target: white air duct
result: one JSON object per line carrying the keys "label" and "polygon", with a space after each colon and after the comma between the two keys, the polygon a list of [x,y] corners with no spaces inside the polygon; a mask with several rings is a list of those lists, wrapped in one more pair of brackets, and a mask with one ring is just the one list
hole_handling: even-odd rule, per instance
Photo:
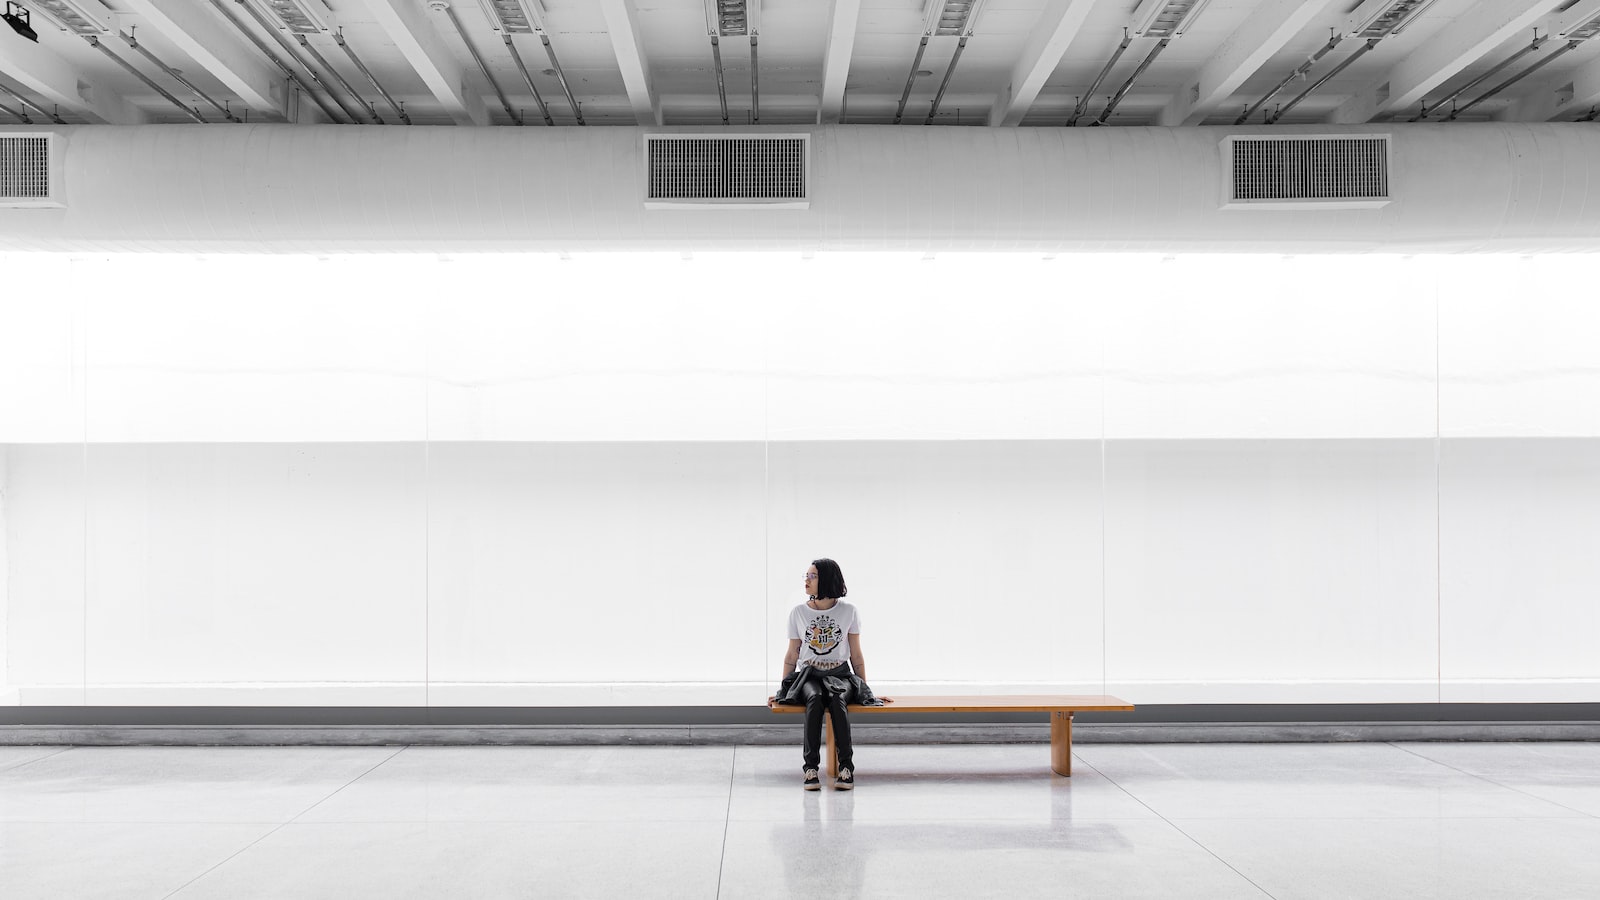
{"label": "white air duct", "polygon": [[[1239,128],[959,129],[836,126],[739,129],[739,133],[808,135],[807,209],[647,210],[646,134],[731,134],[723,128],[536,129],[427,127],[376,129],[286,125],[5,127],[0,133],[56,134],[61,160],[54,170],[61,209],[0,209],[0,250],[102,251],[439,252],[566,250],[904,250],[1396,252],[1600,250],[1600,180],[1591,176],[1600,152],[1600,129],[1580,124],[1473,123],[1446,127],[1390,123],[1384,126]],[[1373,209],[1224,209],[1231,182],[1222,147],[1229,135],[1388,135],[1388,203]],[[960,191],[929,191],[952,172],[964,172]]]}

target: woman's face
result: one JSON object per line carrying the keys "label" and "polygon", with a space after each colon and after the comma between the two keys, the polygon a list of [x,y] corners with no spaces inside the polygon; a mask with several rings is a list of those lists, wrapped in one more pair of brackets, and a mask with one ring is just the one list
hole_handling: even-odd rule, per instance
{"label": "woman's face", "polygon": [[817,597],[818,573],[815,564],[807,568],[804,587],[806,594],[811,597]]}

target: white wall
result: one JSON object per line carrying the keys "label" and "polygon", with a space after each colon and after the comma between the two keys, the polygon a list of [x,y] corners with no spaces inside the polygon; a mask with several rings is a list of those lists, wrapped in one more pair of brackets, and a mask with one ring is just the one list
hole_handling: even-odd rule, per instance
{"label": "white wall", "polygon": [[[1108,690],[1142,703],[1600,699],[1594,536],[1600,526],[1600,316],[1573,286],[1593,260],[1204,257],[713,257],[587,257],[83,259],[0,299],[0,508],[8,564],[6,682],[22,704],[757,704],[776,678],[786,610],[801,599],[799,574],[815,555],[838,558],[864,615],[872,681],[883,690]],[[16,257],[10,270],[37,273],[39,257]]]}
{"label": "white wall", "polygon": [[[1595,252],[1600,249],[1600,184],[1589,176],[1600,149],[1600,132],[1584,123],[1381,123],[1369,125],[1065,128],[911,128],[865,125],[739,127],[738,134],[808,134],[807,209],[646,209],[646,136],[665,133],[729,135],[730,128],[350,128],[334,125],[53,126],[62,159],[53,169],[65,209],[0,209],[0,251],[290,253],[608,251],[628,250],[1011,251],[1066,252]],[[1223,208],[1232,180],[1222,147],[1230,135],[1389,135],[1389,203],[1381,208],[1289,210]],[[0,126],[0,132],[39,133],[36,126]]]}

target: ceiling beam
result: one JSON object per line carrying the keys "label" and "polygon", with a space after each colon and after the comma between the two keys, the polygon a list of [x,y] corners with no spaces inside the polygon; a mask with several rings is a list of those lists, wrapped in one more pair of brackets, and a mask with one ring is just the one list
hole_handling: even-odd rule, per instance
{"label": "ceiling beam", "polygon": [[1420,107],[1426,95],[1497,47],[1527,29],[1530,41],[1533,36],[1531,28],[1554,9],[1553,0],[1483,0],[1464,12],[1433,36],[1411,49],[1387,75],[1353,95],[1337,108],[1327,121],[1337,124],[1358,124],[1367,122],[1381,114]]}
{"label": "ceiling beam", "polygon": [[413,0],[361,0],[457,125],[488,125],[490,121],[481,93],[470,87],[468,72],[455,55],[446,48],[440,35],[422,9],[422,4]]}
{"label": "ceiling beam", "polygon": [[[32,42],[13,35],[6,29],[6,49],[0,56],[0,73],[18,83],[42,105],[55,105],[95,124],[132,125],[148,123],[147,114],[105,83],[82,72],[43,43]],[[35,17],[35,26],[43,37],[55,38],[57,33],[44,34],[43,17]],[[76,35],[60,32],[60,40],[81,41]]]}
{"label": "ceiling beam", "polygon": [[1094,0],[1050,0],[1035,24],[1030,37],[989,115],[989,126],[1015,126],[1020,124],[1084,23]]}
{"label": "ceiling beam", "polygon": [[1162,111],[1157,120],[1163,126],[1197,125],[1216,112],[1234,95],[1241,85],[1333,5],[1336,0],[1268,0],[1250,13],[1246,21],[1227,37],[1195,76],[1187,80]]}
{"label": "ceiling beam", "polygon": [[226,28],[213,9],[192,0],[122,0],[122,6],[139,16],[230,89],[251,110],[268,121],[287,121],[281,74],[264,60],[231,29]]}
{"label": "ceiling beam", "polygon": [[630,103],[638,124],[659,126],[663,123],[660,99],[652,89],[649,63],[644,53],[637,18],[637,11],[632,0],[602,0],[602,10]]}
{"label": "ceiling beam", "polygon": [[[1600,103],[1600,59],[1594,59],[1570,73],[1546,79],[1495,116],[1498,121],[1521,122],[1539,122],[1568,118],[1579,113],[1586,113]],[[1558,38],[1553,38],[1545,47],[1546,54],[1559,48]]]}
{"label": "ceiling beam", "polygon": [[845,90],[857,32],[861,0],[834,0],[829,19],[827,44],[824,53],[822,90],[819,102],[818,124],[838,124],[843,114]]}

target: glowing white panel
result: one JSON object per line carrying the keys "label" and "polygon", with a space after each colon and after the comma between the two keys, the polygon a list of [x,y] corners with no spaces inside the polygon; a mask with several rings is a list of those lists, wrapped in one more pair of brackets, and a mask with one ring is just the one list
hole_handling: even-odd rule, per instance
{"label": "glowing white panel", "polygon": [[4,272],[5,287],[0,294],[0,443],[82,441],[84,433],[83,306],[71,288],[71,270],[61,258],[43,254],[0,254],[0,271]]}
{"label": "glowing white panel", "polygon": [[1109,439],[1351,438],[1432,438],[1435,431],[1433,270],[1426,262],[1389,257],[1313,258],[1199,256],[1168,259],[1129,256],[1122,262],[1123,288],[1099,302],[1106,319],[1106,433]]}
{"label": "glowing white panel", "polygon": [[834,254],[800,262],[766,287],[764,302],[770,307],[769,435],[772,440],[835,440],[1098,439],[1100,434],[1100,339],[1091,290],[1084,287],[1079,269],[1062,261],[998,254],[948,254],[929,260],[906,254]]}
{"label": "glowing white panel", "polygon": [[362,444],[186,445],[89,445],[88,450],[88,559],[86,627],[88,702],[183,702],[202,684],[232,685],[240,705],[282,702],[281,689],[299,682],[389,686],[363,698],[363,702],[422,705],[425,670],[425,464],[420,444]]}
{"label": "glowing white panel", "polygon": [[1440,262],[1440,427],[1443,437],[1600,437],[1600,307],[1589,284],[1600,262],[1595,255],[1531,259],[1504,257],[1452,259]]}
{"label": "glowing white panel", "polygon": [[682,258],[666,254],[621,254],[561,259],[555,256],[462,258],[449,264],[453,289],[429,303],[429,437],[436,441],[603,441],[760,440],[763,436],[764,303],[772,283],[788,276],[797,257]]}
{"label": "glowing white panel", "polygon": [[1107,448],[1106,594],[1108,690],[1120,696],[1144,696],[1148,702],[1432,701],[1436,696],[1436,546],[1434,448],[1431,441],[1112,441]]}
{"label": "glowing white panel", "polygon": [[762,633],[764,470],[761,445],[721,443],[437,444],[430,449],[429,526],[430,669],[436,701],[544,704],[627,703],[631,686],[684,684],[652,702],[678,703],[727,702],[726,694],[707,682],[742,682],[734,702],[761,703],[760,682],[770,653]]}
{"label": "glowing white panel", "polygon": [[863,620],[862,643],[871,683],[880,691],[1049,690],[1099,693],[1102,684],[1100,462],[1099,441],[1038,441],[882,442],[787,442],[771,446],[767,588],[766,679],[777,678],[789,610],[805,600],[801,577],[812,559],[824,557],[838,561]]}
{"label": "glowing white panel", "polygon": [[1595,536],[1600,533],[1600,440],[1459,439],[1445,442],[1441,449],[1441,670],[1443,699],[1467,701],[1600,701],[1600,655],[1595,652],[1600,623],[1600,554],[1595,553]]}
{"label": "glowing white panel", "polygon": [[421,441],[424,436],[422,299],[433,285],[405,264],[380,258],[220,257],[201,260],[127,256],[105,261],[74,262],[74,289],[86,294],[88,309],[88,439],[93,442],[156,441]]}
{"label": "glowing white panel", "polygon": [[7,643],[7,667],[2,678],[18,695],[21,704],[74,705],[83,704],[84,655],[85,563],[84,466],[82,444],[11,445],[6,451],[6,492],[3,498],[7,569],[5,639]]}

